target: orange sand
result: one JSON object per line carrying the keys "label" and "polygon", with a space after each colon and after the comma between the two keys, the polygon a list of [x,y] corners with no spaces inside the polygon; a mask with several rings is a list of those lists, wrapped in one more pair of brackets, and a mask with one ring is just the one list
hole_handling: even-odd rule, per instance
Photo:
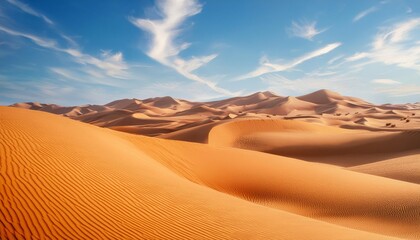
{"label": "orange sand", "polygon": [[161,97],[145,99],[123,99],[114,101],[104,105],[88,105],[68,107],[64,107],[53,104],[44,104],[33,102],[12,104],[15,107],[43,111],[66,116],[77,120],[120,131],[163,138],[204,143],[208,141],[207,136],[212,127],[228,121],[239,119],[285,119],[317,123],[324,125],[352,129],[378,131],[393,131],[420,130],[420,104],[390,105],[375,105],[354,97],[343,96],[338,93],[327,90],[320,90],[303,96],[295,97],[283,97],[270,92],[258,92],[249,96],[237,97],[211,102],[191,102],[170,97]]}
{"label": "orange sand", "polygon": [[[1,233],[2,238],[48,237],[67,238],[161,238],[206,239],[223,238],[242,239],[246,238],[265,239],[283,238],[288,239],[304,238],[309,236],[313,239],[337,238],[358,239],[383,239],[387,235],[418,238],[419,208],[420,189],[418,185],[356,173],[340,169],[262,153],[150,138],[119,133],[40,112],[0,107],[1,140]],[[357,230],[335,225],[330,222],[363,230]],[[378,234],[367,233],[368,229]]]}
{"label": "orange sand", "polygon": [[[299,97],[283,97],[267,92],[213,102],[197,103],[166,97],[141,100],[135,99],[118,100],[105,105],[89,105],[73,107],[62,107],[52,104],[20,103],[10,107],[0,107],[0,239],[211,239],[420,239],[420,144],[419,111],[415,105],[373,105],[357,98],[345,97],[330,91],[322,90]],[[134,134],[144,134],[161,138],[141,136]],[[397,124],[390,128],[385,123]]]}

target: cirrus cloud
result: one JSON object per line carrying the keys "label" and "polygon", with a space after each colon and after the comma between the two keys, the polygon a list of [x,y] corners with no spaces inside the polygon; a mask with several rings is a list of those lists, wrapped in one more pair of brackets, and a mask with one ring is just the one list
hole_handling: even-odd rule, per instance
{"label": "cirrus cloud", "polygon": [[177,43],[176,40],[179,36],[181,32],[181,27],[188,18],[201,12],[202,6],[195,0],[180,0],[176,1],[166,0],[158,0],[156,6],[162,19],[155,19],[129,18],[131,23],[143,31],[147,32],[151,37],[149,49],[146,53],[148,56],[160,63],[173,69],[180,74],[188,79],[204,84],[214,91],[226,95],[238,95],[220,87],[215,83],[192,72],[205,65],[217,57],[217,53],[206,56],[202,56],[198,57],[194,56],[188,60],[181,58],[179,54],[190,46],[189,42]]}
{"label": "cirrus cloud", "polygon": [[314,37],[321,33],[326,31],[328,29],[324,29],[318,30],[316,27],[316,21],[310,22],[299,22],[292,21],[292,25],[289,29],[291,35],[297,37],[303,38],[312,41]]}
{"label": "cirrus cloud", "polygon": [[353,22],[356,22],[360,20],[370,14],[378,10],[378,8],[376,7],[371,7],[367,9],[360,12],[353,18]]}
{"label": "cirrus cloud", "polygon": [[277,64],[270,62],[266,57],[260,58],[260,66],[255,70],[239,77],[235,80],[242,80],[257,77],[269,73],[285,71],[293,68],[309,60],[323,55],[328,53],[332,51],[342,44],[339,42],[335,42],[327,45],[321,48],[301,56],[287,63],[283,64]]}
{"label": "cirrus cloud", "polygon": [[54,22],[46,16],[45,15],[40,13],[32,8],[28,5],[17,0],[8,0],[6,1],[20,9],[22,11],[33,16],[38,17],[45,21],[47,23],[51,25],[54,25]]}

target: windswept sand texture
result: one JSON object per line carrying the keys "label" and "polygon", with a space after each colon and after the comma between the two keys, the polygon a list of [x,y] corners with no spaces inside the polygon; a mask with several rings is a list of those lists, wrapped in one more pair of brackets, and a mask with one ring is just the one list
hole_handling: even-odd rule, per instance
{"label": "windswept sand texture", "polygon": [[282,97],[270,92],[265,92],[213,102],[199,103],[171,98],[129,99],[118,100],[103,106],[93,105],[70,107],[36,103],[20,103],[10,107],[0,107],[0,239],[51,238],[64,239],[420,239],[420,117],[419,104],[393,105],[374,105],[359,99],[348,97],[326,90],[321,90],[301,97]]}
{"label": "windswept sand texture", "polygon": [[[267,174],[254,169],[256,162],[263,160],[262,168],[283,171],[275,166],[267,166],[272,161],[285,166],[306,163],[293,160],[282,164],[283,158],[256,152],[249,154],[240,150],[225,148],[220,149],[209,146],[143,137],[114,132],[45,113],[0,107],[1,140],[1,199],[0,232],[1,238],[51,238],[78,239],[82,238],[141,239],[171,238],[194,239],[276,239],[280,238],[289,239],[304,238],[311,235],[311,239],[323,239],[327,236],[332,239],[386,239],[386,236],[352,229],[289,213],[276,206],[272,208],[258,200],[265,197],[254,190],[276,188],[287,193],[289,183],[281,183],[280,179],[267,186]],[[388,192],[399,195],[396,202],[389,204],[389,211],[372,215],[375,221],[393,221],[407,227],[396,228],[404,231],[393,230],[399,235],[415,237],[412,227],[419,211],[399,211],[398,207],[416,208],[414,200],[420,192],[417,185],[388,180],[384,183],[390,185]],[[243,192],[246,200],[223,193],[231,191],[235,196]],[[236,168],[243,165],[239,159],[251,163],[238,172]],[[256,182],[241,173],[253,172]],[[362,175],[360,176],[380,181],[384,179]],[[334,169],[321,167],[320,171],[328,172]],[[206,158],[201,158],[202,152],[209,150]],[[396,190],[399,185],[404,185],[405,189]],[[361,175],[345,171],[350,175]],[[299,209],[306,209],[305,204]],[[247,186],[251,182],[257,184]]]}

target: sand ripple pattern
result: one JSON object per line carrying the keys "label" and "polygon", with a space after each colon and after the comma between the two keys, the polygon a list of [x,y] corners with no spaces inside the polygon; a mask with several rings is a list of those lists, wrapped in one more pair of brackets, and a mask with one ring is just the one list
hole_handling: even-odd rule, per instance
{"label": "sand ripple pattern", "polygon": [[[250,162],[249,157],[269,159],[271,155],[256,152],[249,154],[244,150],[221,149],[199,144],[187,144],[166,140],[159,140],[119,133],[46,113],[5,107],[0,107],[0,239],[303,239],[309,237],[313,239],[343,239],[394,239],[385,235],[357,230],[290,213],[284,209],[257,203],[268,196],[250,196],[251,190],[258,190],[259,186],[247,181],[264,175],[243,175],[251,169],[244,168],[235,175],[232,170],[240,165],[228,163],[230,158]],[[398,202],[389,202],[391,208],[402,212],[403,220],[416,219],[417,210],[412,205],[402,205]],[[220,162],[227,163],[226,170],[222,170]],[[249,201],[236,197],[242,193]],[[171,155],[177,156],[172,163]]]}

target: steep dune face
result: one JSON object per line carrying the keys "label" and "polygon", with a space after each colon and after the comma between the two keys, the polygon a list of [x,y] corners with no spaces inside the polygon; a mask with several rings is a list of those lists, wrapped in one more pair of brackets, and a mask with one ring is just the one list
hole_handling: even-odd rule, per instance
{"label": "steep dune face", "polygon": [[[0,237],[4,239],[23,238],[100,239],[104,238],[121,239],[279,239],[326,239],[392,239],[382,234],[404,237],[418,238],[419,208],[419,187],[415,185],[309,163],[262,153],[136,136],[96,127],[46,113],[12,108],[0,107],[0,188]],[[344,227],[287,212],[288,211],[360,229],[373,230],[376,234]],[[335,178],[334,185],[325,184]],[[242,198],[233,197],[226,192]]]}
{"label": "steep dune face", "polygon": [[138,107],[138,106],[142,104],[142,101],[138,99],[120,99],[106,104],[104,105],[111,108],[120,109],[133,110],[133,108],[135,105],[137,109]]}
{"label": "steep dune face", "polygon": [[302,100],[304,101],[311,102],[317,104],[326,104],[339,101],[344,101],[344,100],[356,103],[362,103],[360,104],[368,103],[358,98],[356,98],[343,96],[336,92],[324,89],[322,89],[312,93],[297,97],[297,98]]}
{"label": "steep dune face", "polygon": [[314,103],[319,104],[326,104],[339,100],[344,100],[343,96],[342,96],[338,93],[329,90],[323,89],[309,94],[297,97],[297,98],[302,100],[305,101]]}
{"label": "steep dune face", "polygon": [[240,97],[236,97],[228,99],[217,101],[211,102],[207,102],[208,105],[215,108],[220,108],[222,109],[231,106],[240,106],[251,105],[259,103],[263,101],[265,101],[271,98],[284,98],[279,96],[278,96],[270,92],[258,92],[248,96]]}
{"label": "steep dune face", "polygon": [[147,103],[153,106],[161,108],[167,108],[179,105],[181,105],[181,102],[171,97],[167,96],[165,97],[161,97],[146,99],[145,98],[144,103]]}
{"label": "steep dune face", "polygon": [[298,111],[303,114],[306,113],[314,114],[314,110],[316,106],[315,104],[308,102],[302,101],[296,98],[290,96],[285,98],[278,98],[257,104],[254,108],[254,112],[259,113],[263,113],[279,115],[287,115],[293,111]]}
{"label": "steep dune face", "polygon": [[198,116],[196,115],[203,116],[208,116],[221,115],[225,113],[223,110],[218,109],[210,107],[205,105],[201,105],[184,111],[179,112],[174,115],[179,116]]}

